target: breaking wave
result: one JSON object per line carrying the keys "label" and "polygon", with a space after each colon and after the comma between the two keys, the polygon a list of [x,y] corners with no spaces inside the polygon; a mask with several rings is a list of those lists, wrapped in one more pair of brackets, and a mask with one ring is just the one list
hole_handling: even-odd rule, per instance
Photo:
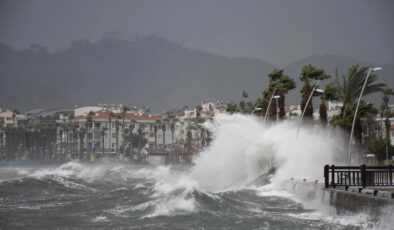
{"label": "breaking wave", "polygon": [[329,215],[322,218],[322,213],[302,208],[302,200],[278,188],[280,183],[291,178],[314,180],[321,180],[323,164],[339,163],[343,152],[339,135],[316,128],[303,128],[300,137],[296,137],[297,124],[290,122],[282,122],[278,124],[264,124],[260,118],[246,115],[217,115],[213,121],[203,124],[212,133],[214,142],[194,158],[194,165],[186,170],[176,170],[169,166],[161,166],[157,167],[115,163],[106,163],[88,164],[74,161],[58,166],[34,167],[6,167],[2,169],[3,174],[0,178],[0,193],[11,196],[7,191],[24,194],[23,188],[27,187],[31,189],[30,194],[40,196],[41,189],[46,188],[48,202],[39,206],[20,204],[18,208],[42,208],[46,205],[59,205],[58,196],[62,196],[60,206],[72,205],[74,198],[82,203],[91,201],[88,206],[99,208],[102,212],[93,213],[89,220],[93,224],[111,223],[112,218],[135,218],[136,222],[156,219],[154,217],[170,217],[179,216],[200,215],[204,218],[238,219],[243,215],[245,220],[239,220],[240,226],[248,218],[256,218],[269,227],[279,221],[307,228],[341,228],[348,225],[360,228],[371,227],[365,222],[366,218],[357,216],[353,218],[354,222],[346,222],[349,218]]}

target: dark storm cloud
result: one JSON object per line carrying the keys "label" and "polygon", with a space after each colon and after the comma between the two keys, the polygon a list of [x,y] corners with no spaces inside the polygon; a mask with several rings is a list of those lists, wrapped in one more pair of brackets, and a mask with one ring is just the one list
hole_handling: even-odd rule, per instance
{"label": "dark storm cloud", "polygon": [[123,37],[131,39],[136,35],[157,34],[192,48],[216,53],[231,57],[245,56],[258,58],[282,66],[290,62],[315,54],[335,54],[351,56],[364,60],[380,63],[394,62],[394,0],[349,0],[321,1],[317,0],[287,1],[249,1],[219,0],[192,1],[176,0],[154,1],[149,0],[133,1],[82,1],[78,0],[58,1],[49,0],[23,1],[4,1],[0,2],[0,41],[18,48],[27,47],[33,42],[48,46],[51,51],[68,47],[70,41],[84,38],[99,39],[104,31],[120,31]]}

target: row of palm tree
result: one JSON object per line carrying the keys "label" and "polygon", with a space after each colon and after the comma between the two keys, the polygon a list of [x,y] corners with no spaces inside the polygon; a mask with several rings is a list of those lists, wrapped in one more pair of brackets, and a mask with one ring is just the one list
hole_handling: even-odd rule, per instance
{"label": "row of palm tree", "polygon": [[[301,68],[300,79],[303,83],[301,90],[301,111],[305,110],[304,118],[313,119],[313,107],[312,98],[318,96],[320,97],[321,101],[319,108],[320,119],[323,126],[327,127],[328,121],[326,101],[338,101],[342,103],[341,109],[339,115],[334,115],[331,121],[331,125],[350,133],[353,117],[356,116],[355,132],[355,136],[359,143],[362,141],[363,120],[371,122],[378,111],[375,107],[362,101],[358,112],[355,116],[356,101],[360,94],[367,76],[369,67],[361,67],[358,65],[354,65],[349,68],[346,73],[339,77],[337,69],[335,72],[335,79],[324,86],[324,92],[320,94],[315,92],[309,103],[307,101],[313,90],[319,82],[330,78],[323,69],[314,66],[310,64],[306,64]],[[227,111],[231,113],[238,112],[249,113],[256,110],[256,115],[264,115],[267,110],[270,118],[274,119],[279,111],[279,118],[285,117],[285,96],[288,92],[296,87],[294,80],[284,73],[283,69],[275,69],[268,74],[269,82],[268,87],[263,91],[262,98],[258,98],[249,109],[244,101],[247,97],[247,93],[243,90],[239,108],[236,103],[230,102],[227,105]],[[363,96],[381,92],[383,93],[383,100],[381,108],[381,118],[385,117],[385,128],[386,132],[385,136],[388,142],[390,138],[389,131],[390,125],[389,118],[394,116],[388,106],[389,96],[394,94],[394,92],[383,83],[377,83],[377,77],[373,72],[367,80]],[[273,95],[278,95],[278,110],[273,102],[268,109],[269,102]],[[258,107],[262,109],[257,110]]]}
{"label": "row of palm tree", "polygon": [[[56,135],[57,129],[56,125],[52,124],[41,123],[33,126],[31,124],[27,127],[21,126],[15,127],[11,126],[3,127],[1,128],[2,138],[1,143],[5,142],[5,146],[1,146],[2,151],[1,158],[6,160],[23,159],[52,159],[54,156],[56,145]],[[3,153],[3,149],[5,150]]]}

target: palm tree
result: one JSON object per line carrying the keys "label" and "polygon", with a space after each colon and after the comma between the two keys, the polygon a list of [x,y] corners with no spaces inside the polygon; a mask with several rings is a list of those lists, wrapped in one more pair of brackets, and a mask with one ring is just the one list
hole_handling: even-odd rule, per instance
{"label": "palm tree", "polygon": [[321,103],[319,107],[319,110],[320,120],[324,128],[325,127],[328,125],[328,117],[327,112],[326,101],[334,101],[338,100],[337,94],[336,93],[336,89],[334,83],[330,83],[325,86],[324,91],[321,95]]}
{"label": "palm tree", "polygon": [[74,121],[74,114],[70,114],[68,117],[70,133],[70,140],[71,138],[70,149],[71,155],[74,155],[75,153],[75,144],[74,139],[75,141],[75,133],[77,125]]}
{"label": "palm tree", "polygon": [[59,130],[60,145],[60,149],[62,155],[63,153],[64,148],[63,145],[63,124],[61,124]]}
{"label": "palm tree", "polygon": [[307,106],[306,104],[312,92],[313,88],[313,87],[310,83],[311,80],[322,80],[327,79],[331,76],[326,75],[324,70],[322,69],[317,68],[310,64],[307,64],[302,67],[300,80],[304,82],[304,84],[301,90],[302,96],[301,107],[301,111],[304,111],[305,107],[306,106],[306,108],[305,112],[304,117],[312,119],[313,117],[313,107],[312,98],[308,105]]}
{"label": "palm tree", "polygon": [[171,163],[173,160],[172,157],[173,159],[172,155],[174,151],[174,137],[175,125],[173,121],[170,126],[171,134],[171,154],[170,159]]}
{"label": "palm tree", "polygon": [[94,112],[92,111],[90,111],[87,116],[86,120],[87,124],[87,139],[88,145],[87,147],[89,156],[90,156],[92,148],[92,140],[93,136],[92,132],[93,126],[93,118]]}
{"label": "palm tree", "polygon": [[283,74],[283,70],[274,69],[276,70],[272,71],[269,75],[270,79],[270,82],[272,79],[272,87],[277,89],[278,90],[278,94],[280,97],[278,100],[279,113],[279,117],[282,118],[286,115],[285,106],[285,96],[288,92],[296,87],[295,82],[295,81],[288,76]]}
{"label": "palm tree", "polygon": [[116,135],[116,144],[115,153],[118,154],[119,140],[119,129],[120,123],[118,119],[118,116],[115,121]]}
{"label": "palm tree", "polygon": [[[389,102],[391,94],[392,95],[394,95],[394,93],[392,89],[388,87],[385,87],[383,90],[383,94],[381,110],[381,114],[384,115],[385,119],[384,124],[385,122],[386,140],[389,146],[390,144],[391,146],[390,129],[390,123],[389,119],[392,115],[391,111],[389,107]],[[381,120],[383,120],[383,116],[381,116]]]}
{"label": "palm tree", "polygon": [[192,134],[190,130],[191,129],[188,129],[186,139],[186,145],[187,151],[186,158],[186,162],[190,162],[191,158],[192,150]]}
{"label": "palm tree", "polygon": [[[355,110],[354,112],[355,103],[358,98],[360,94],[367,76],[367,72],[370,67],[359,67],[359,65],[353,65],[347,71],[346,75],[342,75],[341,81],[336,70],[336,78],[332,85],[335,89],[335,97],[343,103],[341,110],[341,114],[337,116],[339,116],[343,119],[350,119],[349,122],[353,119]],[[363,96],[378,92],[382,92],[386,85],[381,83],[374,83],[377,79],[376,75],[372,73],[369,77],[366,83],[364,91]],[[361,113],[357,113],[356,122],[355,127],[360,127],[359,129],[355,129],[355,136],[360,137],[357,139],[361,140],[361,120],[360,122]],[[352,109],[347,110],[354,113],[350,116],[351,115],[344,116],[345,111],[347,107]],[[341,123],[337,124],[334,119],[332,123],[338,125],[344,128],[344,127]],[[351,124],[344,129],[350,132]]]}
{"label": "palm tree", "polygon": [[84,141],[87,130],[85,129],[87,128],[81,127],[80,126],[78,134],[79,136],[79,141],[80,139],[79,144],[80,144],[79,151],[79,157],[81,160],[84,156],[83,152],[84,150]]}
{"label": "palm tree", "polygon": [[327,107],[326,106],[324,96],[322,95],[321,99],[321,103],[319,107],[319,110],[320,120],[324,128],[325,127],[326,127],[328,123]]}
{"label": "palm tree", "polygon": [[1,120],[0,121],[0,160],[3,160],[3,146],[4,130],[3,132],[4,128],[4,119],[3,119]]}
{"label": "palm tree", "polygon": [[108,120],[109,126],[109,142],[108,144],[109,148],[111,151],[112,152],[111,148],[112,149],[111,141],[112,139],[112,129],[111,122],[113,117],[114,119],[115,115],[112,111],[109,114]]}
{"label": "palm tree", "polygon": [[125,119],[127,111],[131,110],[126,106],[124,106],[126,105],[122,106],[121,113],[122,111],[122,127],[125,128]]}
{"label": "palm tree", "polygon": [[162,124],[162,128],[161,126],[163,134],[163,143],[164,153],[166,151],[165,136],[166,128],[166,124]]}
{"label": "palm tree", "polygon": [[72,129],[73,145],[73,157],[76,157],[77,153],[77,145],[78,135],[78,131],[79,125],[75,122],[73,122]]}
{"label": "palm tree", "polygon": [[130,134],[129,132],[130,140],[130,151],[131,151],[130,153],[132,157],[134,154],[133,136],[133,131],[136,125],[136,121],[135,120],[131,120],[131,122],[129,126],[129,130]]}
{"label": "palm tree", "polygon": [[157,153],[157,133],[160,122],[161,124],[160,120],[156,120],[156,124],[154,126],[155,143],[155,153]]}
{"label": "palm tree", "polygon": [[102,156],[100,157],[104,157],[104,153],[105,145],[104,139],[105,133],[107,129],[106,127],[102,127],[101,130],[101,140]]}
{"label": "palm tree", "polygon": [[285,106],[285,96],[288,92],[296,87],[294,80],[289,77],[289,76],[284,74],[282,69],[275,69],[270,73],[268,74],[269,80],[269,84],[267,88],[263,91],[263,98],[256,104],[260,104],[262,113],[260,114],[265,114],[268,109],[269,111],[269,117],[272,118],[276,117],[277,111],[276,105],[272,102],[269,109],[268,104],[274,93],[279,95],[280,97],[278,100],[279,113],[279,117],[282,118],[286,115]]}
{"label": "palm tree", "polygon": [[66,153],[67,155],[70,151],[69,146],[69,137],[70,125],[71,124],[67,123],[65,125],[64,123],[66,138],[66,147],[65,145],[66,149]]}
{"label": "palm tree", "polygon": [[138,130],[137,129],[138,137],[138,160],[140,160],[140,151],[142,148],[142,138],[144,125],[142,124],[140,124]]}
{"label": "palm tree", "polygon": [[[367,76],[367,72],[369,67],[359,67],[359,65],[352,65],[348,70],[346,75],[342,75],[341,81],[336,70],[336,78],[334,82],[336,89],[337,95],[336,95],[339,100],[343,102],[342,112],[347,104],[354,104],[361,92],[364,83]],[[364,96],[374,93],[383,91],[383,89],[386,85],[382,83],[374,83],[377,79],[377,75],[371,73],[369,77],[364,90],[363,95]]]}

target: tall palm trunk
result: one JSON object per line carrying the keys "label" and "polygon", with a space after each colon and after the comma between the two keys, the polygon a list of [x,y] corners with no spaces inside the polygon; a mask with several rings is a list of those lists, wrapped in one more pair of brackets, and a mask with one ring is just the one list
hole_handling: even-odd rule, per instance
{"label": "tall palm trunk", "polygon": [[62,155],[64,151],[63,150],[63,130],[61,130],[59,131],[60,141],[60,149]]}
{"label": "tall palm trunk", "polygon": [[111,139],[112,141],[112,134],[111,130],[112,132],[111,119],[108,120],[109,124],[109,133],[108,146],[112,153]]}
{"label": "tall palm trunk", "polygon": [[386,138],[388,145],[391,145],[390,130],[390,123],[389,118],[387,115],[385,119],[385,124]]}
{"label": "tall palm trunk", "polygon": [[301,107],[301,111],[305,111],[304,110],[306,106],[306,108],[304,116],[306,118],[313,119],[313,108],[312,97],[307,106],[306,104],[312,92],[312,88],[308,82],[306,82],[303,87],[302,90],[302,96]]}
{"label": "tall palm trunk", "polygon": [[361,119],[357,115],[355,122],[354,128],[354,132],[355,140],[359,141],[358,142],[358,143],[362,143],[362,128]]}
{"label": "tall palm trunk", "polygon": [[162,125],[163,139],[163,147],[165,153],[166,151],[166,146],[165,139],[166,125],[164,124]]}
{"label": "tall palm trunk", "polygon": [[102,156],[100,157],[104,157],[104,138],[105,132],[104,129],[101,133],[101,146],[102,150],[101,148],[102,152]]}
{"label": "tall palm trunk", "polygon": [[116,129],[116,148],[115,151],[117,155],[118,153],[119,139],[119,127],[117,124]]}
{"label": "tall palm trunk", "polygon": [[322,100],[320,105],[319,110],[320,120],[324,128],[325,127],[326,127],[328,123],[327,112],[326,103],[325,105],[325,100]]}
{"label": "tall palm trunk", "polygon": [[157,132],[158,130],[157,125],[154,125],[154,133],[155,137],[154,135],[155,140],[154,138],[155,144],[155,153],[157,153]]}
{"label": "tall palm trunk", "polygon": [[175,128],[173,123],[172,122],[170,129],[171,127],[171,152],[170,159],[172,163],[173,160],[173,155],[172,157],[174,150],[174,132]]}
{"label": "tall palm trunk", "polygon": [[139,161],[140,159],[141,144],[142,134],[142,130],[140,126],[137,132],[138,132],[138,157],[137,155]]}
{"label": "tall palm trunk", "polygon": [[284,89],[281,89],[281,87],[278,91],[278,95],[281,97],[278,99],[279,115],[279,118],[282,119],[284,118],[286,114],[285,107],[285,93]]}
{"label": "tall palm trunk", "polygon": [[260,104],[260,106],[262,109],[260,114],[263,116],[266,114],[268,107],[268,103],[269,103],[267,99],[265,98],[264,97]]}

